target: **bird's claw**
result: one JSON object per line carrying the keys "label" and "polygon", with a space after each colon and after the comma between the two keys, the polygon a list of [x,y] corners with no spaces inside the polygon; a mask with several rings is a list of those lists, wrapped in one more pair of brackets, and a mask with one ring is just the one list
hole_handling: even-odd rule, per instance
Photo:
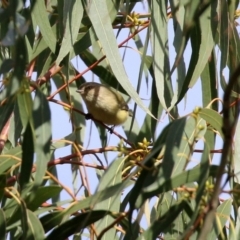
{"label": "bird's claw", "polygon": [[115,125],[113,125],[109,130],[110,134],[112,134],[114,130]]}
{"label": "bird's claw", "polygon": [[85,116],[85,117],[87,120],[92,119],[92,115],[89,113],[88,112]]}

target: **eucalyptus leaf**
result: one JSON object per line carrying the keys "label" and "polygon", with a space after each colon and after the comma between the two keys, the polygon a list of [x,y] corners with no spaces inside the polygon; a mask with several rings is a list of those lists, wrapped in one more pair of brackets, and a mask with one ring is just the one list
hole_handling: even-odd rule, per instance
{"label": "eucalyptus leaf", "polygon": [[153,117],[155,117],[151,113],[143,104],[140,98],[134,89],[129,80],[124,69],[117,46],[115,37],[112,31],[111,21],[108,15],[108,11],[105,0],[93,0],[86,8],[86,9],[95,31],[102,45],[111,67],[114,74],[118,80],[121,85],[126,91],[133,99],[142,109]]}

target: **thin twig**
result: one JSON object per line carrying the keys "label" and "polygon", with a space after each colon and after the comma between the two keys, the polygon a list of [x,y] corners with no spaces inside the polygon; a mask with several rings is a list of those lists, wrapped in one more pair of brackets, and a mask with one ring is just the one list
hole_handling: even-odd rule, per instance
{"label": "thin twig", "polygon": [[97,240],[101,240],[102,236],[103,238],[104,233],[105,233],[115,225],[118,223],[129,214],[127,213],[122,213],[119,217],[108,226],[101,231],[97,238]]}

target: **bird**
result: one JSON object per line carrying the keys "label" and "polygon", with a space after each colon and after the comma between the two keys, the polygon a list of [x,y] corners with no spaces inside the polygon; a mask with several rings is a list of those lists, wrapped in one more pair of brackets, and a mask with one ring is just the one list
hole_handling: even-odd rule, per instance
{"label": "bird", "polygon": [[96,120],[100,121],[105,124],[114,126],[121,125],[127,120],[129,116],[132,116],[132,110],[130,110],[128,106],[120,92],[113,88],[99,83],[93,82],[87,82],[82,84],[77,91],[81,96],[85,103],[89,114]]}

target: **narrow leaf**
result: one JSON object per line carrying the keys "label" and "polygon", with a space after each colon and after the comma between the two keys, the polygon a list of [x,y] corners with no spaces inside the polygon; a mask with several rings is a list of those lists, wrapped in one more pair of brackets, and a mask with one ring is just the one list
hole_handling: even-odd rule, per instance
{"label": "narrow leaf", "polygon": [[43,228],[38,218],[34,213],[27,209],[28,225],[28,230],[26,239],[30,239],[34,240],[43,239],[45,238],[45,233]]}
{"label": "narrow leaf", "polygon": [[53,228],[54,228],[61,223],[64,216],[64,212],[62,211],[53,211],[45,215],[40,218],[40,221],[43,227],[45,232],[47,232],[51,230]]}
{"label": "narrow leaf", "polygon": [[36,137],[36,163],[37,170],[35,176],[35,183],[36,185],[40,185],[43,179],[42,179],[45,174],[45,172],[47,168],[47,164],[50,159],[50,146],[52,137],[51,136],[51,115],[49,105],[44,94],[39,90],[37,88],[36,93],[33,105],[33,111],[34,125]]}
{"label": "narrow leaf", "polygon": [[31,174],[33,162],[34,148],[34,143],[32,129],[30,125],[30,123],[28,123],[23,137],[22,150],[22,159],[21,170],[19,180],[19,182],[21,190],[23,189],[25,185],[29,182]]}
{"label": "narrow leaf", "polygon": [[53,230],[47,237],[46,240],[55,239],[65,239],[76,232],[77,231],[79,231],[90,225],[90,224],[95,222],[102,218],[106,215],[110,213],[109,211],[97,210],[95,211],[94,211],[82,213],[75,217],[65,222],[58,227]]}
{"label": "narrow leaf", "polygon": [[[9,98],[11,99],[8,99],[6,103],[0,106],[0,116],[1,114],[0,123],[0,133],[7,122],[11,115],[13,111],[14,107],[14,103],[13,98]],[[1,98],[0,96],[0,99],[1,100],[4,100],[2,99]]]}
{"label": "narrow leaf", "polygon": [[[206,65],[201,74],[202,92],[203,106],[206,107],[209,105],[212,100],[217,98],[218,97],[217,84],[217,76],[216,61],[215,56],[213,50],[212,53]],[[214,101],[216,102],[212,103],[211,107],[213,110],[218,111],[218,101]]]}
{"label": "narrow leaf", "polygon": [[201,44],[200,44],[198,60],[191,78],[189,85],[190,88],[192,88],[200,76],[207,62],[209,57],[211,54],[213,47],[214,41],[213,36],[214,38],[214,33],[212,27],[212,21],[213,21],[211,17],[211,9],[209,6],[206,11],[201,15],[200,19],[201,39]]}
{"label": "narrow leaf", "polygon": [[0,236],[0,240],[5,240],[6,230],[7,225],[5,213],[4,213],[3,209],[0,208],[0,234],[1,232]]}
{"label": "narrow leaf", "polygon": [[209,239],[217,239],[219,235],[223,234],[223,232],[222,231],[225,225],[230,219],[231,209],[232,205],[232,201],[233,200],[229,199],[227,200],[226,200],[217,208],[216,215],[214,223],[212,232],[210,234]]}
{"label": "narrow leaf", "polygon": [[[62,188],[58,186],[39,186],[41,187],[37,188],[35,192],[31,195],[31,194],[26,197],[26,203],[29,210],[34,211],[40,207],[42,203],[46,202],[46,201],[60,193],[62,190]],[[32,196],[33,195],[33,198]]]}
{"label": "narrow leaf", "polygon": [[0,155],[0,173],[2,173],[6,171],[9,168],[14,165],[18,163],[20,163],[22,155],[22,148],[19,146],[5,152],[4,154]]}
{"label": "narrow leaf", "polygon": [[[30,124],[32,128],[33,127],[32,116],[32,99],[31,94],[29,90],[29,84],[24,79],[22,86],[22,92],[17,95],[18,107],[21,120],[22,124],[24,129],[26,129],[27,125]],[[24,85],[26,84],[27,86]]]}
{"label": "narrow leaf", "polygon": [[152,21],[151,22],[153,34],[153,47],[154,51],[153,56],[153,66],[156,84],[156,86],[158,97],[164,109],[167,109],[166,99],[164,95],[165,89],[166,91],[165,74],[164,75],[165,67],[166,48],[167,40],[167,28],[166,1],[152,1],[151,12],[152,10],[152,18],[151,16]]}
{"label": "narrow leaf", "polygon": [[211,109],[206,108],[202,108],[201,110],[200,108],[199,114],[202,118],[214,128],[216,129],[222,138],[223,138],[222,125],[222,119],[221,115],[217,112]]}
{"label": "narrow leaf", "polygon": [[[185,171],[174,177],[168,180],[160,182],[160,181],[153,184],[146,188],[142,189],[141,196],[136,204],[136,207],[140,207],[147,198],[150,198],[156,195],[173,189],[187,183],[191,183],[199,180],[202,175],[203,177],[203,172],[201,172],[207,170],[205,169],[207,168],[197,167],[190,170]],[[209,175],[214,177],[216,173],[218,168],[214,165],[210,167]]]}
{"label": "narrow leaf", "polygon": [[45,3],[44,1],[35,1],[34,8],[33,6],[32,13],[32,17],[35,19],[36,23],[40,29],[42,35],[46,43],[53,53],[55,53],[56,43],[56,37],[53,32],[51,27],[50,24]]}
{"label": "narrow leaf", "polygon": [[[104,190],[100,191],[89,197],[73,204],[67,209],[66,210],[67,214],[69,214],[69,215],[77,211],[79,211],[83,209],[92,207],[93,204],[99,203],[104,200],[116,195],[121,192],[127,187],[133,184],[128,180],[124,180],[126,181],[117,184],[113,186],[105,188]],[[107,210],[107,206],[104,207],[106,208],[103,208]]]}
{"label": "narrow leaf", "polygon": [[138,240],[143,239],[157,239],[157,238],[161,233],[161,232],[165,231],[172,225],[174,221],[181,212],[187,207],[188,203],[185,201],[181,201],[180,203],[173,206],[172,206],[166,214],[162,216],[153,223],[138,239]]}
{"label": "narrow leaf", "polygon": [[83,8],[81,0],[67,0],[69,1],[64,1],[64,12],[63,10],[64,17],[63,15],[64,27],[65,29],[63,39],[61,45],[60,51],[55,64],[59,65],[62,60],[70,51],[73,47],[76,40],[78,36],[78,32],[82,18],[83,14]]}
{"label": "narrow leaf", "polygon": [[153,117],[154,117],[146,106],[145,107],[140,98],[131,84],[127,76],[119,53],[118,48],[114,34],[112,28],[111,22],[105,0],[94,0],[90,2],[89,6],[86,6],[86,10],[92,23],[92,24],[102,46],[111,67],[114,74],[117,78],[119,82],[129,95],[142,109]]}
{"label": "narrow leaf", "polygon": [[235,134],[235,139],[234,143],[235,147],[234,149],[233,158],[234,162],[233,163],[234,167],[233,167],[235,175],[234,181],[238,183],[239,185],[240,183],[240,179],[239,175],[240,171],[240,160],[239,162],[240,156],[240,148],[237,146],[240,146],[240,119],[236,125]]}
{"label": "narrow leaf", "polygon": [[[121,183],[122,177],[122,167],[124,163],[123,159],[119,157],[119,159],[114,160],[110,166],[104,174],[101,179],[97,191],[100,191],[105,189],[108,187],[113,186],[119,183]],[[106,200],[96,204],[94,208],[94,210],[100,209],[106,209],[113,212],[118,212],[120,207],[120,202],[121,192],[118,192],[118,194],[112,195],[107,199]],[[95,226],[98,233],[99,233],[114,221],[114,220],[109,214],[102,219],[98,222],[96,222]],[[105,233],[102,239],[114,239],[115,233],[116,235],[116,231],[115,229],[111,229]]]}

